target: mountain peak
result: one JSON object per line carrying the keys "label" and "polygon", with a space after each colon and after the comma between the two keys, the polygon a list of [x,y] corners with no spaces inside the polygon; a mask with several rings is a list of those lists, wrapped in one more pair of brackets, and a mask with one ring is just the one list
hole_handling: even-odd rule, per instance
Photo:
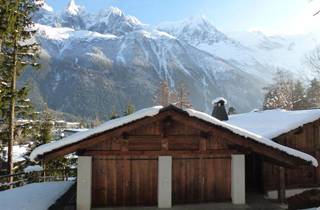
{"label": "mountain peak", "polygon": [[80,12],[81,8],[81,6],[77,5],[75,2],[75,0],[70,0],[66,9],[66,12],[71,15],[76,15]]}
{"label": "mountain peak", "polygon": [[176,32],[183,33],[184,30],[191,30],[208,31],[212,31],[216,32],[217,30],[215,26],[203,15],[199,15],[201,16],[193,16],[186,19],[180,21],[170,22],[165,22],[158,25],[158,28],[163,30],[178,33]]}
{"label": "mountain peak", "polygon": [[184,27],[188,27],[199,28],[199,30],[210,30],[217,31],[216,27],[213,25],[211,21],[206,18],[206,16],[202,15],[200,16],[195,16],[191,17],[184,22]]}
{"label": "mountain peak", "polygon": [[95,17],[94,23],[90,26],[89,30],[95,31],[99,33],[110,33],[118,36],[141,28],[143,24],[135,17],[127,15],[120,10],[119,8],[111,6],[111,7],[100,10],[100,11]]}
{"label": "mountain peak", "polygon": [[116,7],[110,6],[108,10],[110,14],[115,14],[113,15],[122,16],[123,14],[123,13],[120,9]]}
{"label": "mountain peak", "polygon": [[188,19],[187,22],[190,22],[196,24],[210,23],[211,24],[210,22],[205,15],[202,15],[198,16],[193,16]]}

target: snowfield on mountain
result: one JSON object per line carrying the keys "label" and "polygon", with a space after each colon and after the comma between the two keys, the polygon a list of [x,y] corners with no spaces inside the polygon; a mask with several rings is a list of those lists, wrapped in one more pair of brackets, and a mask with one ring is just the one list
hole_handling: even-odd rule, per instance
{"label": "snowfield on mountain", "polygon": [[[305,39],[307,44],[305,49],[297,53],[296,46],[303,46],[304,39],[292,39],[269,37],[260,34],[250,33],[255,39],[250,43],[242,42],[243,38],[238,40],[220,31],[209,21],[204,17],[191,18],[176,24],[164,23],[157,26],[151,26],[143,23],[135,17],[125,14],[118,8],[112,7],[103,9],[95,14],[90,13],[83,7],[71,0],[66,9],[59,13],[55,11],[48,5],[42,8],[34,17],[38,28],[37,38],[42,46],[41,61],[43,70],[39,73],[27,72],[23,75],[21,82],[30,82],[33,87],[31,97],[40,104],[45,101],[53,109],[85,117],[93,117],[97,115],[106,115],[112,108],[123,109],[127,103],[133,103],[137,109],[153,105],[153,96],[158,87],[161,80],[166,79],[172,89],[182,82],[187,85],[192,103],[196,109],[208,112],[211,110],[211,99],[222,95],[228,99],[230,106],[234,106],[239,112],[251,110],[261,106],[263,95],[262,88],[272,79],[272,74],[278,68],[290,70],[294,74],[302,78],[307,70],[301,71],[303,63],[288,65],[292,58],[302,57],[294,60],[301,61],[307,51],[311,50],[311,37]],[[270,59],[277,61],[274,65],[270,66]],[[290,42],[294,42],[290,49],[287,47]]]}

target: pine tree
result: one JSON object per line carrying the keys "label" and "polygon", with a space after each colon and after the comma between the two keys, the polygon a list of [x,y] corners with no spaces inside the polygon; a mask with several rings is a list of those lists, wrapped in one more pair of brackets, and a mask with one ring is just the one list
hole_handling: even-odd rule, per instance
{"label": "pine tree", "polygon": [[[36,117],[36,120],[33,126],[34,127],[33,131],[34,139],[29,152],[26,154],[25,158],[27,161],[25,165],[22,167],[24,168],[28,165],[33,165],[34,163],[30,161],[29,160],[29,155],[33,149],[41,145],[49,143],[54,140],[58,140],[53,138],[53,134],[52,136],[54,129],[54,118],[52,113],[46,105],[43,111]],[[42,162],[42,165],[43,169],[47,171],[46,173],[47,177],[49,175],[54,177],[60,175],[62,171],[63,172],[70,169],[71,165],[74,160],[73,158],[67,157],[59,157],[57,158],[46,162],[46,163]]]}
{"label": "pine tree", "polygon": [[311,108],[319,108],[320,106],[320,81],[316,79],[313,79],[310,83],[310,85],[308,89],[307,90],[307,100],[310,107]]}
{"label": "pine tree", "polygon": [[229,107],[228,111],[228,115],[232,115],[237,114],[237,112],[235,108],[231,106],[232,107]]}
{"label": "pine tree", "polygon": [[[3,118],[8,124],[9,131],[7,135],[8,147],[8,173],[13,173],[12,148],[15,137],[16,128],[15,125],[15,120],[18,115],[22,116],[26,114],[27,112],[26,108],[30,108],[30,104],[24,105],[29,102],[26,98],[28,89],[24,87],[17,89],[16,85],[17,79],[26,68],[28,66],[37,67],[36,59],[38,58],[38,45],[32,37],[36,31],[32,19],[33,13],[38,10],[42,3],[42,0],[6,0],[0,3],[0,25],[1,49],[0,78],[9,85],[7,93],[4,97],[5,101],[5,107],[9,108],[3,112]],[[11,176],[9,182],[13,181]]]}
{"label": "pine tree", "polygon": [[54,122],[53,117],[49,110],[47,106],[46,105],[42,115],[40,122],[40,126],[39,133],[40,139],[39,137],[40,144],[46,144],[52,141],[53,137],[52,134],[54,126],[53,127]]}
{"label": "pine tree", "polygon": [[189,93],[186,86],[182,83],[180,83],[177,88],[175,94],[177,99],[174,104],[178,107],[182,109],[187,108],[192,108],[192,106],[190,102],[189,101],[188,96],[189,98]]}
{"label": "pine tree", "polygon": [[301,81],[300,82],[299,80],[294,83],[293,95],[292,93],[293,101],[293,110],[300,110],[307,109],[308,107],[308,103],[306,99],[306,96],[305,89]]}
{"label": "pine tree", "polygon": [[[54,119],[52,114],[46,105],[45,108],[43,112],[41,113],[39,121],[39,126],[37,144],[32,146],[34,147],[34,148],[40,145],[49,143],[54,140],[53,135],[54,123]],[[43,169],[47,171],[45,176],[50,176],[54,177],[60,175],[61,177],[63,171],[71,169],[70,168],[72,159],[63,156],[46,162],[46,163],[42,162],[42,165]]]}

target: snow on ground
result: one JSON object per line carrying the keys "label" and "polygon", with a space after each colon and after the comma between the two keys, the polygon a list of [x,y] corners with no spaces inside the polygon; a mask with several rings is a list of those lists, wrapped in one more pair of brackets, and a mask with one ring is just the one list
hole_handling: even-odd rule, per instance
{"label": "snow on ground", "polygon": [[74,182],[70,181],[65,181],[63,182],[50,182],[36,183],[30,184],[10,190],[0,191],[0,209],[3,210],[46,210],[69,189]]}
{"label": "snow on ground", "polygon": [[276,109],[272,110],[258,111],[241,114],[233,115],[229,116],[227,123],[232,125],[237,126],[267,138],[272,139],[277,137],[282,134],[286,133],[302,126],[305,124],[312,122],[320,118],[320,109],[309,110],[293,111],[288,111],[281,109]]}
{"label": "snow on ground", "polygon": [[23,171],[25,172],[23,173],[29,173],[43,171],[43,168],[39,165],[31,165],[33,166],[27,166],[26,169],[25,167]]}
{"label": "snow on ground", "polygon": [[[14,163],[18,162],[23,161],[25,160],[24,156],[28,151],[28,145],[14,145],[13,148],[13,159]],[[0,158],[4,159],[5,161],[7,160],[7,156],[5,155],[3,158],[3,154],[0,153]],[[6,147],[4,147],[4,150],[7,155],[8,149],[7,147]]]}

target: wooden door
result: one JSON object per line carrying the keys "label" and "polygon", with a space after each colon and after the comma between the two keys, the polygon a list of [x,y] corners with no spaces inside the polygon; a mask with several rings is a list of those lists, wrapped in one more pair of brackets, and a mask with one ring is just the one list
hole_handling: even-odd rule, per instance
{"label": "wooden door", "polygon": [[231,162],[230,157],[226,158],[211,158],[213,157],[198,158],[192,157],[194,158],[174,158],[173,161],[172,189],[173,195],[173,204],[193,203],[206,202],[222,201],[226,201],[231,199]]}
{"label": "wooden door", "polygon": [[172,194],[173,204],[196,203],[201,201],[201,180],[199,162],[199,158],[174,158],[172,165]]}
{"label": "wooden door", "polygon": [[151,159],[147,159],[133,159],[129,162],[131,162],[131,186],[130,184],[131,192],[131,205],[140,206],[148,206],[157,205],[158,181],[158,158]]}
{"label": "wooden door", "polygon": [[148,206],[157,204],[158,162],[156,158],[125,158],[95,157],[93,158],[92,181],[92,206],[95,207],[118,206],[132,206],[141,205]]}

